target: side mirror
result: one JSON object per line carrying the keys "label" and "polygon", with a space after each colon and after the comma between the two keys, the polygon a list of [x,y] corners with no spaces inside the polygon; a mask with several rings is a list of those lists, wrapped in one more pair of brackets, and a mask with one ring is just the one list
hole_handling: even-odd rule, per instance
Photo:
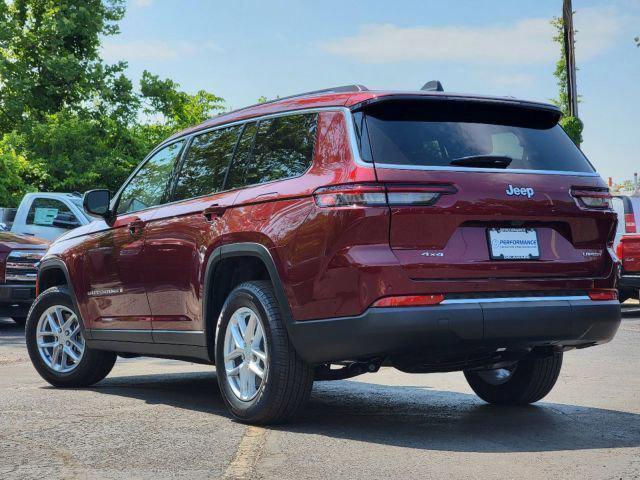
{"label": "side mirror", "polygon": [[85,193],[83,199],[83,206],[85,211],[90,215],[101,217],[107,220],[110,216],[110,209],[109,211],[111,196],[109,190],[103,189],[97,189],[95,190],[91,190]]}
{"label": "side mirror", "polygon": [[76,228],[81,225],[72,213],[60,213],[53,219],[52,226],[59,228],[68,229],[68,230]]}

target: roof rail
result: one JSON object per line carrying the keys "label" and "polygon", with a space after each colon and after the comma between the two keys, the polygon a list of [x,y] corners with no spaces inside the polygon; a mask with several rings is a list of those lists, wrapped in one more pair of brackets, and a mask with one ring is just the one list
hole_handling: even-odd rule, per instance
{"label": "roof rail", "polygon": [[344,93],[355,92],[368,91],[369,89],[362,85],[357,84],[355,85],[350,85],[340,86],[317,90],[302,93],[278,98],[264,102],[265,103],[269,103],[298,97],[309,96],[318,94],[331,93]]}
{"label": "roof rail", "polygon": [[251,105],[230,111],[222,113],[211,118],[213,118],[241,111],[262,105],[266,105],[284,100],[326,93],[343,93],[356,92],[369,91],[369,89],[362,85],[356,84],[354,85],[350,85],[340,86],[306,92],[283,97],[280,97]]}

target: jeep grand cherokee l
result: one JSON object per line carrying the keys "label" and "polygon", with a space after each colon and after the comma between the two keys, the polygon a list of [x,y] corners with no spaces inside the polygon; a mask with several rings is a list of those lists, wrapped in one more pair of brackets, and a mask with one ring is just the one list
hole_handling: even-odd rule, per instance
{"label": "jeep grand cherokee l", "polygon": [[345,378],[389,365],[409,373],[463,371],[476,394],[494,404],[525,404],[541,400],[555,384],[565,351],[604,343],[612,339],[621,321],[616,292],[617,262],[611,248],[617,222],[605,183],[557,123],[562,113],[554,106],[524,101],[433,92],[374,92],[355,86],[316,92],[265,103],[219,116],[171,137],[151,152],[114,196],[102,189],[84,194],[85,210],[103,219],[72,231],[53,243],[40,267],[38,299],[29,314],[26,336],[34,368],[51,384],[64,387],[89,385],[106,377],[118,356],[145,355],[215,364],[223,400],[235,418],[254,423],[282,422],[299,410],[309,396],[313,381]]}

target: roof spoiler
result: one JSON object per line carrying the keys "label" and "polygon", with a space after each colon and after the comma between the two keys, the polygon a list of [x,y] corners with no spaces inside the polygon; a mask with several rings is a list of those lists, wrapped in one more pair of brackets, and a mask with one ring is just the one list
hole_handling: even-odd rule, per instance
{"label": "roof spoiler", "polygon": [[562,115],[561,110],[554,105],[506,98],[490,98],[451,94],[427,95],[418,93],[412,94],[398,93],[371,98],[350,106],[351,112],[365,111],[372,113],[394,112],[409,117],[413,115],[421,117],[425,115],[438,121],[444,121],[449,118],[456,118],[460,121],[479,123],[496,122],[500,123],[506,119],[514,125],[535,128],[550,128],[558,122]]}

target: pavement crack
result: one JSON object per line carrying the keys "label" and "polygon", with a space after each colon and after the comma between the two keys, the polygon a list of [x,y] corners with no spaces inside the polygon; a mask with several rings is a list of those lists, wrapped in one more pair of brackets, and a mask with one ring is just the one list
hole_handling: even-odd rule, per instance
{"label": "pavement crack", "polygon": [[232,460],[227,467],[222,478],[225,480],[243,480],[256,478],[255,471],[256,466],[262,454],[264,446],[266,440],[267,430],[263,428],[255,426],[248,426],[235,454]]}

